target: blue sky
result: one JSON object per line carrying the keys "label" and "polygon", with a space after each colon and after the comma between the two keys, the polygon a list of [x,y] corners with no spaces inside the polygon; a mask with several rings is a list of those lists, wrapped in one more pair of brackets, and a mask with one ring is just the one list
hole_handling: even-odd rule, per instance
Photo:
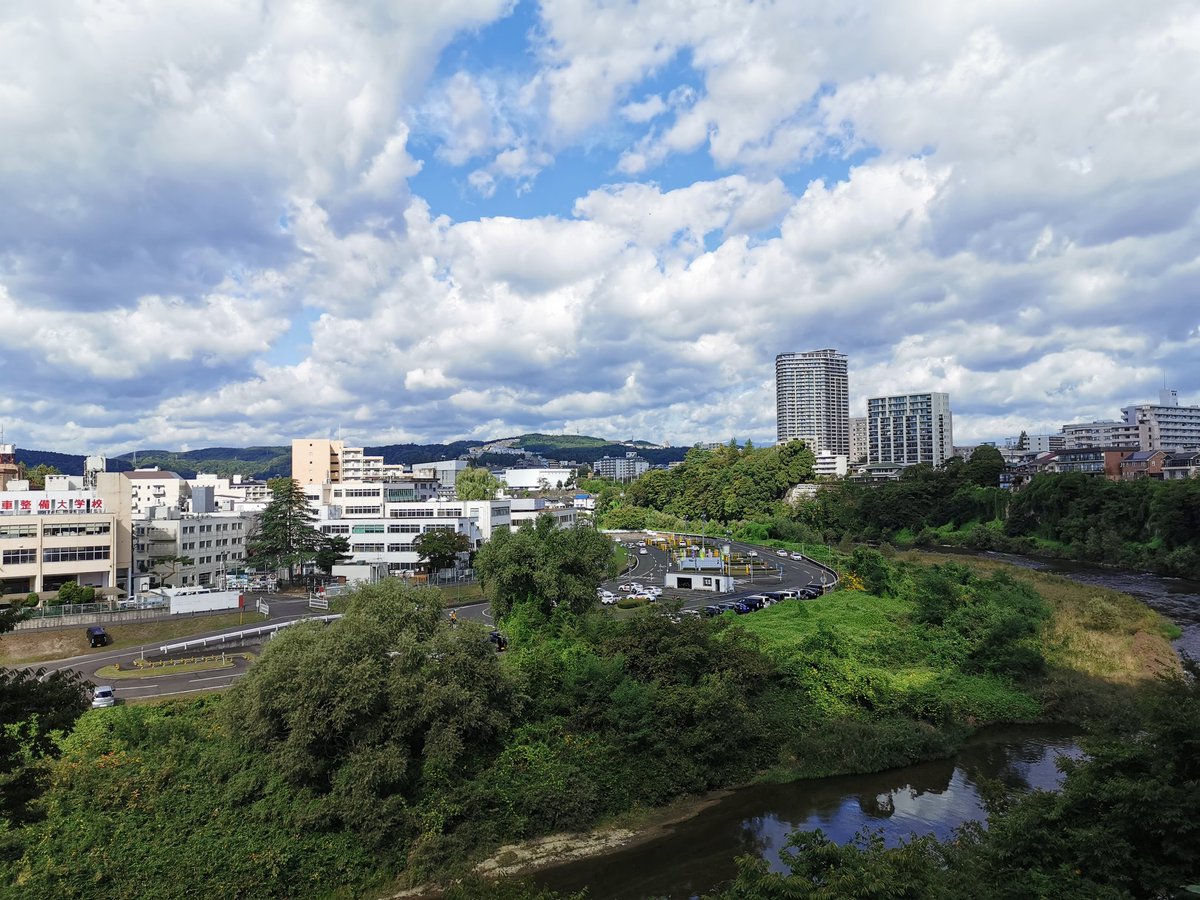
{"label": "blue sky", "polygon": [[1200,14],[1186,1],[1135,10],[1118,2],[974,5],[680,0],[658,4],[602,0],[468,0],[403,10],[388,2],[251,0],[123,9],[61,0],[0,13],[0,192],[0,376],[19,387],[0,399],[0,423],[21,446],[79,452],[270,443],[336,430],[363,444],[498,437],[534,429],[685,442],[774,437],[774,354],[833,346],[850,356],[852,412],[876,394],[949,390],[959,444],[1055,430],[1065,422],[1116,417],[1122,406],[1154,399],[1165,378],[1186,403],[1199,403],[1200,127],[1192,99],[1200,88]]}

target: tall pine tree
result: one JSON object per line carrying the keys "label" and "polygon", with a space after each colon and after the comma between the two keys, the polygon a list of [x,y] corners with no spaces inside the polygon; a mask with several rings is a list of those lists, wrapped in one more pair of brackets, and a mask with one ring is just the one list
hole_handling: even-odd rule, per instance
{"label": "tall pine tree", "polygon": [[289,583],[293,582],[296,565],[314,558],[322,543],[322,534],[312,525],[317,516],[310,506],[300,483],[295,478],[276,478],[267,482],[273,496],[260,517],[258,532],[248,544],[248,556],[253,566],[275,570],[287,566]]}

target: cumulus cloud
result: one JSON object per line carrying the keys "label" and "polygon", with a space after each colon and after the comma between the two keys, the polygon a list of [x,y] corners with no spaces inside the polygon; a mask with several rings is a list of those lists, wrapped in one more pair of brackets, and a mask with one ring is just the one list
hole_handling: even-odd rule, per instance
{"label": "cumulus cloud", "polygon": [[[1115,416],[1120,406],[1153,398],[1165,375],[1186,402],[1200,403],[1195,287],[1200,270],[1200,123],[1192,99],[1200,90],[1200,13],[1183,0],[1143,9],[1115,2],[1005,5],[671,1],[543,0],[521,47],[503,46],[487,27],[514,12],[508,0],[463,0],[398,10],[394,4],[223,0],[128,8],[51,0],[0,15],[0,380],[21,387],[0,400],[6,431],[24,445],[66,450],[274,442],[347,424],[364,443],[498,436],[531,428],[680,441],[773,436],[772,360],[777,352],[834,346],[850,354],[853,403],[890,391],[950,390],[960,441]],[[431,185],[429,171],[458,173]]]}

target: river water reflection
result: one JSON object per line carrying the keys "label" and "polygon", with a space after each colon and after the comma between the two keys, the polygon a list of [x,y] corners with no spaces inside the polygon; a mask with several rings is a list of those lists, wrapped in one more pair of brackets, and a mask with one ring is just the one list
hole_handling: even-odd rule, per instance
{"label": "river water reflection", "polygon": [[1062,778],[1054,763],[1058,756],[1079,756],[1079,751],[1070,730],[1041,727],[993,729],[973,738],[954,758],[918,764],[872,775],[848,776],[744,788],[657,838],[626,850],[546,870],[532,878],[537,884],[569,892],[588,887],[590,898],[692,897],[715,889],[736,875],[735,857],[751,852],[765,858],[776,871],[785,870],[779,854],[792,830],[820,828],[837,843],[849,842],[863,828],[880,830],[889,846],[911,836],[932,834],[945,839],[963,822],[985,819],[980,784],[989,779],[1022,791],[1058,788]]}

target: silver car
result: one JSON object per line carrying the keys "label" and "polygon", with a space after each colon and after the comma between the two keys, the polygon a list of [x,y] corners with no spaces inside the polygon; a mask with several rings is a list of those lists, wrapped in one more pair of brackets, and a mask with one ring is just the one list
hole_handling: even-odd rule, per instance
{"label": "silver car", "polygon": [[113,687],[101,685],[96,687],[93,694],[92,705],[93,708],[104,708],[114,706],[116,701],[115,695]]}

